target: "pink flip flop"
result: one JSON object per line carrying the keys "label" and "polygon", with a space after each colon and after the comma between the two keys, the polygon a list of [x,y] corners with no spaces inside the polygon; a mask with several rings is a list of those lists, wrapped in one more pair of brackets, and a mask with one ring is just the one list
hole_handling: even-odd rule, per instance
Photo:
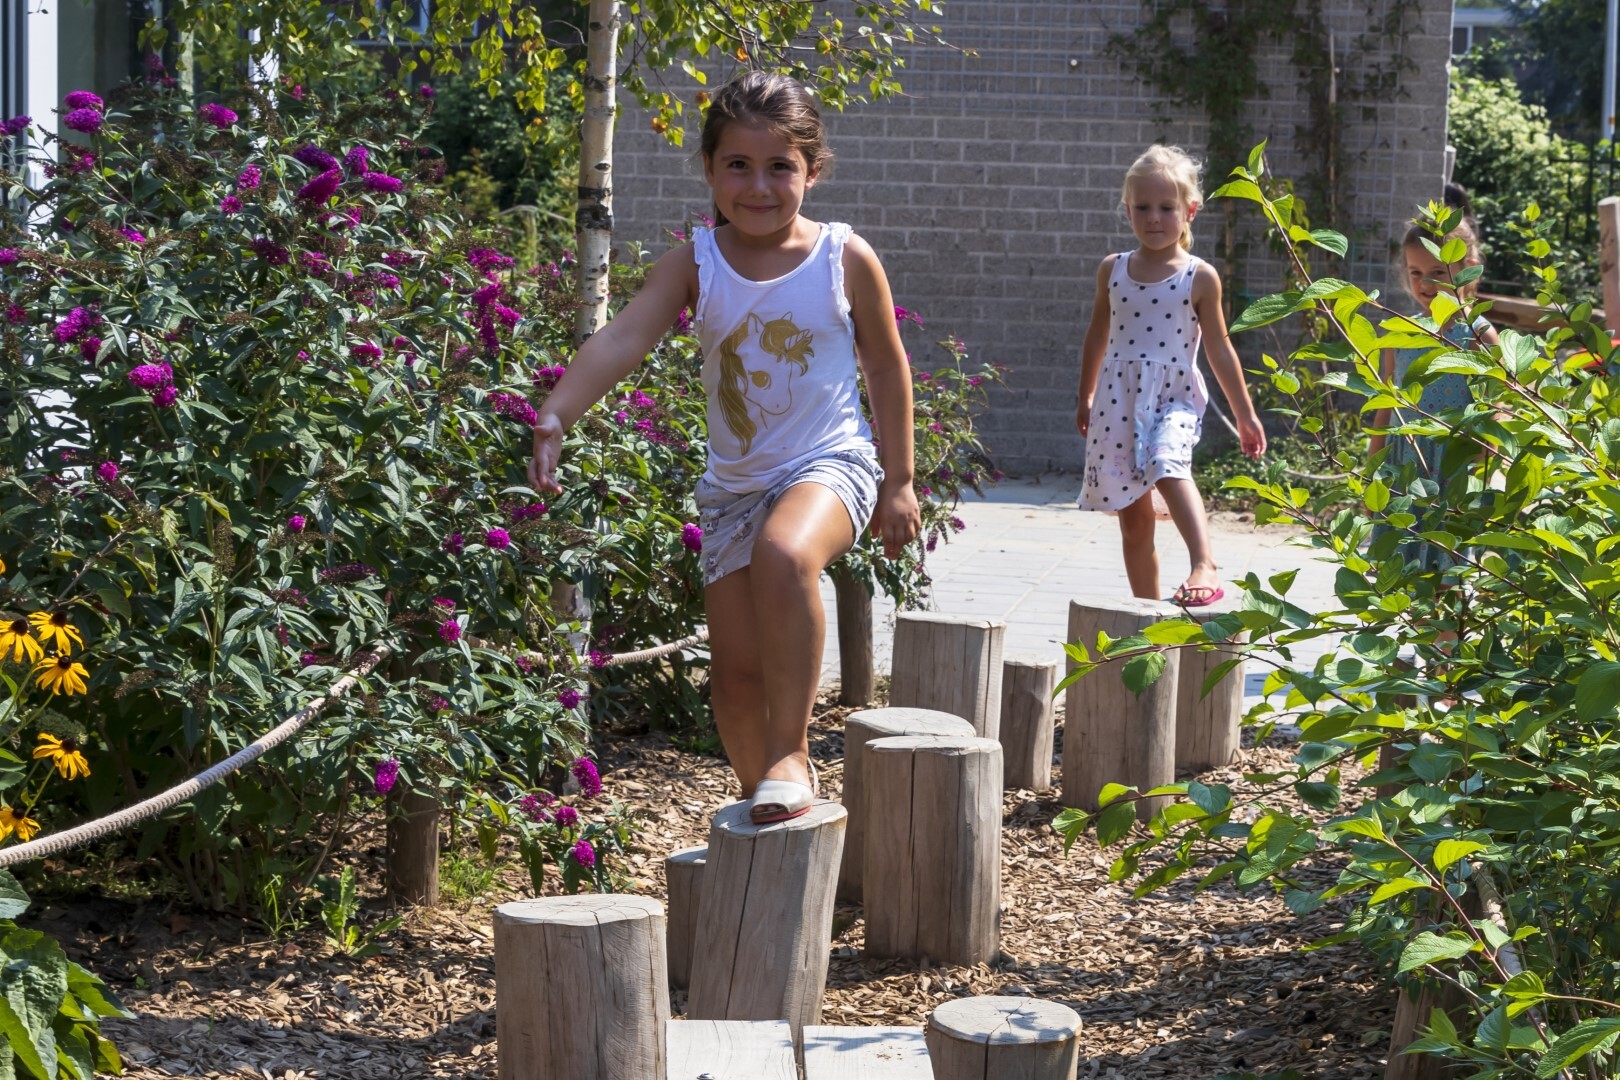
{"label": "pink flip flop", "polygon": [[1204,607],[1215,603],[1224,598],[1224,587],[1190,586],[1182,585],[1173,596],[1171,601],[1185,608]]}

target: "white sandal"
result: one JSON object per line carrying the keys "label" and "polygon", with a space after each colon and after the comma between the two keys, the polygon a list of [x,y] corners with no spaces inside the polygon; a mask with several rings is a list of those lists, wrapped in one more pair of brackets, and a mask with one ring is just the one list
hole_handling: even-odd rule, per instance
{"label": "white sandal", "polygon": [[779,779],[764,779],[757,785],[749,810],[751,823],[758,825],[772,824],[797,818],[809,811],[819,793],[819,779],[813,762],[808,762],[812,786]]}

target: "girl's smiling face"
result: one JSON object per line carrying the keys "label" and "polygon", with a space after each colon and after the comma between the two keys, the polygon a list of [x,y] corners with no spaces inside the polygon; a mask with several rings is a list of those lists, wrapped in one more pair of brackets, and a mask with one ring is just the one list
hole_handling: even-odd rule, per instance
{"label": "girl's smiling face", "polygon": [[712,190],[716,207],[742,234],[765,238],[792,225],[800,210],[807,190],[815,184],[819,173],[811,168],[804,154],[765,125],[736,121],[727,124],[717,142],[714,153],[704,159],[705,177]]}
{"label": "girl's smiling face", "polygon": [[1127,218],[1140,245],[1152,251],[1159,251],[1176,246],[1198,211],[1197,204],[1185,204],[1180,188],[1167,176],[1155,172],[1133,179],[1126,203]]}
{"label": "girl's smiling face", "polygon": [[[1441,283],[1449,283],[1467,266],[1472,265],[1478,260],[1468,256],[1459,263],[1447,264],[1431,253],[1421,244],[1409,244],[1403,250],[1406,273],[1406,287],[1411,296],[1419,303],[1426,315],[1430,312],[1433,301],[1443,291]],[[1472,291],[1472,284],[1458,290],[1464,298]]]}

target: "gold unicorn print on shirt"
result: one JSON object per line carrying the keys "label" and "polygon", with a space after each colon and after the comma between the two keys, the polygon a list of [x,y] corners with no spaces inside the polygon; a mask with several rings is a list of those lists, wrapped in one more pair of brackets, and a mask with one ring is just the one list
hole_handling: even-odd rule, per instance
{"label": "gold unicorn print on shirt", "polygon": [[[720,360],[720,381],[718,396],[724,423],[738,441],[743,454],[748,453],[760,426],[752,414],[757,411],[762,423],[766,418],[783,415],[792,408],[792,378],[807,371],[809,359],[813,356],[813,332],[797,328],[790,314],[767,321],[750,312],[717,348]],[[738,350],[756,326],[759,334],[757,343],[761,351],[787,366],[788,391],[785,403],[775,410],[750,395],[750,387],[762,390],[772,387],[774,380],[772,372],[764,368],[748,370]]]}

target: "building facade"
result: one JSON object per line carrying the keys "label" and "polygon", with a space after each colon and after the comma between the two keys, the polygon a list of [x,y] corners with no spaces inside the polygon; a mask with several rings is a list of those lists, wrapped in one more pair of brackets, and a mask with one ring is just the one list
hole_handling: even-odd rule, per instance
{"label": "building facade", "polygon": [[[948,40],[978,55],[918,48],[901,74],[905,97],[828,117],[836,163],[806,204],[811,217],[849,221],[882,256],[899,305],[922,312],[930,330],[962,338],[973,356],[1008,364],[1007,387],[996,393],[980,427],[997,464],[1011,473],[1078,469],[1084,452],[1074,421],[1080,343],[1090,316],[1099,259],[1133,244],[1118,202],[1125,168],[1149,144],[1163,140],[1202,154],[1210,129],[1203,111],[1174,104],[1119,56],[1118,42],[1144,21],[1152,0],[951,0],[941,21]],[[1307,130],[1312,107],[1296,49],[1285,34],[1258,45],[1257,68],[1263,88],[1243,110],[1255,140],[1268,139],[1268,163],[1276,176],[1296,178],[1330,169],[1337,222],[1353,243],[1347,260],[1318,258],[1313,269],[1388,291],[1394,284],[1394,246],[1416,207],[1440,195],[1445,167],[1447,72],[1453,26],[1451,0],[1299,0],[1300,13],[1314,12],[1334,68],[1327,87],[1337,128],[1331,164],[1322,161],[1320,133]],[[616,235],[661,248],[668,228],[707,208],[707,191],[694,150],[671,147],[627,104],[614,154]],[[1195,252],[1228,269],[1234,302],[1280,288],[1283,266],[1260,237],[1250,209],[1236,211],[1243,257],[1227,258],[1219,209],[1211,206],[1195,225]],[[1246,352],[1276,352],[1287,345],[1249,335]],[[1181,47],[1196,49],[1190,19],[1174,27]],[[1315,227],[1328,216],[1312,206]],[[1210,419],[1205,437],[1222,429]]]}

